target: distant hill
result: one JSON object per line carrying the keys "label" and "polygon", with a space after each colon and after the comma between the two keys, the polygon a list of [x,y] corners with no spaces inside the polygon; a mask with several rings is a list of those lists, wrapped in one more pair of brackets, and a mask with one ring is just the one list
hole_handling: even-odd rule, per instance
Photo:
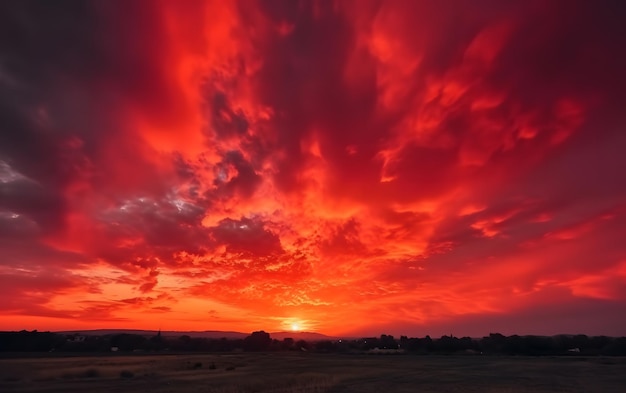
{"label": "distant hill", "polygon": [[[161,336],[172,337],[179,337],[185,335],[195,338],[199,337],[208,338],[215,338],[242,339],[249,335],[245,333],[230,331],[161,331]],[[159,332],[155,330],[118,329],[97,329],[95,330],[86,330],[64,331],[60,331],[55,333],[71,335],[76,334],[88,336],[98,336],[118,334],[133,334],[145,336],[154,336]]]}
{"label": "distant hill", "polygon": [[[251,334],[232,331],[161,331],[161,336],[172,337],[179,337],[185,335],[195,338],[209,338],[218,339],[222,338],[233,339],[242,339]],[[145,336],[154,336],[159,332],[154,330],[119,329],[98,329],[94,330],[59,331],[55,333],[70,335],[100,336],[118,334],[133,334]],[[280,332],[269,332],[272,339],[282,340],[285,338],[292,338],[297,341],[298,340],[313,341],[332,340],[336,338],[318,333],[310,332],[297,332],[284,331]]]}
{"label": "distant hill", "polygon": [[297,340],[314,341],[330,340],[334,340],[337,338],[314,332],[303,332],[283,331],[280,332],[276,332],[270,333],[271,338],[281,340],[285,338],[292,338],[297,341]]}

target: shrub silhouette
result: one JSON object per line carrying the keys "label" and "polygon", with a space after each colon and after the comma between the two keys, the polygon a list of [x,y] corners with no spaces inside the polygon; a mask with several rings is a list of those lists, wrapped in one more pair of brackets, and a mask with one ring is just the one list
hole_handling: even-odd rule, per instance
{"label": "shrub silhouette", "polygon": [[244,350],[249,351],[263,351],[268,350],[272,342],[270,335],[264,331],[255,331],[249,336],[244,339]]}

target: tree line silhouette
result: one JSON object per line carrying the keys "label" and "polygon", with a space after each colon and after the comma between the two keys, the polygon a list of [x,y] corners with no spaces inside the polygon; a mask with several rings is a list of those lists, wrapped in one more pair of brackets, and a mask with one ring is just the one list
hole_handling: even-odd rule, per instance
{"label": "tree line silhouette", "polygon": [[86,336],[75,334],[69,335],[49,332],[27,331],[23,330],[18,332],[0,332],[0,352],[144,352],[148,351],[195,352],[221,352],[244,351],[249,352],[272,351],[299,351],[325,353],[352,353],[397,354],[405,353],[424,354],[508,355],[528,355],[532,356],[553,355],[585,355],[626,356],[626,337],[589,336],[585,335],[529,336],[505,336],[496,332],[481,338],[445,336],[433,339],[429,335],[422,338],[410,338],[404,335],[397,339],[390,335],[357,339],[320,340],[310,342],[288,338],[282,340],[272,339],[269,333],[257,331],[242,339],[192,337],[185,335],[177,337],[156,335],[150,336],[128,333]]}

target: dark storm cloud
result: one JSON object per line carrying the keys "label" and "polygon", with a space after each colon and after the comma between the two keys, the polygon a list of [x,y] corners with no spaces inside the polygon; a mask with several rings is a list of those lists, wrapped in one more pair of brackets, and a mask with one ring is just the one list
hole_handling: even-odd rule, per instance
{"label": "dark storm cloud", "polygon": [[342,255],[347,254],[362,255],[367,252],[367,247],[359,240],[359,224],[354,218],[334,228],[329,238],[321,241],[320,248],[324,254],[333,255]]}
{"label": "dark storm cloud", "polygon": [[[40,225],[41,228],[48,230],[58,222],[62,220],[60,208],[63,206],[61,195],[55,194],[50,190],[30,179],[21,176],[14,180],[0,182],[0,210],[11,212],[6,214],[15,214],[27,216],[21,220],[17,220],[14,222],[25,224],[24,220],[30,218]],[[0,166],[5,166],[11,173],[12,171],[5,162],[0,161]]]}
{"label": "dark storm cloud", "polygon": [[258,220],[243,218],[239,220],[227,219],[221,221],[217,227],[212,228],[212,232],[214,237],[219,244],[225,244],[227,252],[249,254],[255,256],[266,256],[274,254],[280,254],[284,251],[281,246],[279,237],[269,230],[265,228],[264,223]]}
{"label": "dark storm cloud", "polygon": [[39,111],[66,81],[81,81],[93,76],[93,68],[100,62],[93,35],[96,18],[90,2],[62,1],[54,3],[39,1],[21,1],[17,2],[1,2],[0,7],[0,71],[2,87],[0,94],[0,155],[11,162],[17,170],[37,180],[61,180],[59,143],[63,135],[60,130],[45,130],[37,120],[45,121],[46,115]]}
{"label": "dark storm cloud", "polygon": [[[243,156],[241,152],[237,151],[231,151],[224,154],[222,162],[215,166],[216,178],[214,183],[218,188],[218,196],[220,192],[226,194],[225,196],[230,197],[236,194],[245,197],[250,197],[261,183],[261,178],[256,172],[254,168]],[[232,171],[228,166],[232,166],[235,172],[230,177]]]}
{"label": "dark storm cloud", "polygon": [[[211,245],[209,236],[210,232],[200,224],[204,210],[192,204],[180,201],[162,200],[155,200],[148,197],[142,197],[131,200],[121,201],[119,206],[104,213],[100,218],[98,225],[94,230],[100,230],[100,235],[109,241],[103,242],[95,242],[93,252],[107,261],[119,266],[130,266],[142,268],[154,268],[160,262],[153,258],[146,258],[146,256],[157,256],[162,264],[174,264],[173,255],[179,251],[184,250],[191,253],[201,253]],[[152,261],[147,267],[142,261]],[[128,239],[134,239],[130,244],[125,241]]]}
{"label": "dark storm cloud", "polygon": [[217,91],[213,95],[211,104],[211,116],[213,128],[219,137],[224,138],[234,135],[238,135],[245,134],[248,130],[249,124],[244,114],[241,110],[237,111],[233,110],[227,101],[227,96],[222,92]]}
{"label": "dark storm cloud", "polygon": [[[300,141],[307,135],[317,130],[329,133],[340,140],[336,142],[339,149],[345,148],[346,139],[350,140],[350,134],[360,128],[363,121],[351,124],[352,129],[347,129],[337,132],[337,125],[357,117],[355,111],[366,113],[368,107],[361,105],[360,100],[346,94],[353,94],[343,87],[343,64],[348,53],[353,39],[348,22],[343,16],[333,12],[331,4],[321,2],[321,17],[315,18],[312,11],[314,4],[305,2],[296,12],[293,6],[286,8],[291,10],[282,16],[277,10],[283,8],[269,2],[264,4],[268,9],[268,13],[278,18],[289,17],[288,23],[296,23],[294,29],[287,35],[265,43],[266,47],[262,49],[266,56],[266,60],[258,76],[259,89],[262,100],[272,107],[281,108],[273,125],[279,134],[280,146],[276,147],[285,154],[277,165],[276,183],[287,190],[297,187],[297,173],[301,170],[302,156]],[[373,103],[371,94],[356,96],[369,101],[370,108]],[[334,119],[337,114],[340,118]]]}
{"label": "dark storm cloud", "polygon": [[[130,39],[119,34],[106,36],[107,30],[116,30],[106,23],[109,16],[102,12],[102,3],[67,0],[54,3],[28,0],[16,2],[1,2],[0,10],[0,85],[0,159],[13,170],[32,180],[33,185],[26,185],[15,182],[3,185],[3,208],[30,215],[44,230],[55,231],[63,226],[67,208],[64,194],[68,185],[83,180],[96,165],[99,172],[108,171],[98,151],[120,127],[115,125],[114,115],[106,112],[112,109],[106,102],[107,91],[101,86],[119,83],[117,87],[129,91],[133,88],[124,86],[123,76],[137,74],[137,70],[119,69],[115,65],[128,64],[114,52]],[[129,6],[128,11],[131,16],[133,7]]]}

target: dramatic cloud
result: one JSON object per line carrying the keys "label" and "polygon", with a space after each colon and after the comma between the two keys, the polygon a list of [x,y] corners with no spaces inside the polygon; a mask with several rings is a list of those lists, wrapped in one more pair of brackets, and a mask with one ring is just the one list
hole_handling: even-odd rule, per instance
{"label": "dramatic cloud", "polygon": [[116,327],[213,330],[287,329],[293,323],[330,334],[413,334],[560,333],[625,334],[626,280],[626,133],[626,77],[626,7],[619,1],[310,1],[55,1],[26,0],[0,3],[0,230],[1,329],[39,329]]}

